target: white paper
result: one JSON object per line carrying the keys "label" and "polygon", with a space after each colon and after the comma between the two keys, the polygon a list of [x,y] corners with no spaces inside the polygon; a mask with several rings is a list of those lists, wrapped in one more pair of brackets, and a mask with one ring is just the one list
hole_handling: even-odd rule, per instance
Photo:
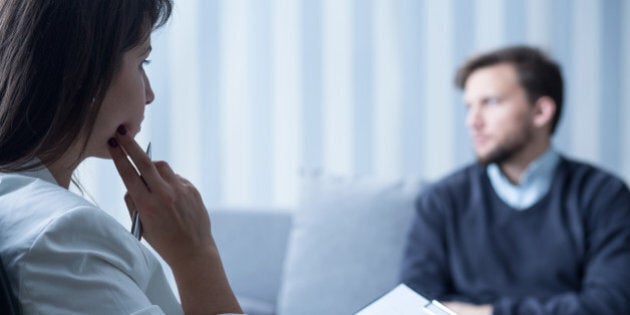
{"label": "white paper", "polygon": [[425,309],[426,306],[430,304],[430,301],[414,291],[404,284],[399,284],[398,286],[383,296],[355,314],[356,315],[388,315],[392,314],[403,315],[432,315],[433,313]]}

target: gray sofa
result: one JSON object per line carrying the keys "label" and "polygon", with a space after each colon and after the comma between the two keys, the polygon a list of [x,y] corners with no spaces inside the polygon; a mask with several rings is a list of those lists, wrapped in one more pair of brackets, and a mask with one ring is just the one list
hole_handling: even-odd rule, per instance
{"label": "gray sofa", "polygon": [[301,180],[299,200],[295,208],[217,208],[211,210],[212,230],[220,250],[226,272],[234,290],[245,311],[251,315],[274,314],[280,315],[337,314],[351,314],[399,284],[399,268],[406,238],[413,215],[413,202],[421,187],[419,181],[388,181],[360,178],[347,179],[318,176],[306,176]]}

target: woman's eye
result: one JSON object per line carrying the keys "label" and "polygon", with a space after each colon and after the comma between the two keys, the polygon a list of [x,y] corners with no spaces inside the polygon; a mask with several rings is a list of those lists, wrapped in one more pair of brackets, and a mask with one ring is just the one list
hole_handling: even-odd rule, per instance
{"label": "woman's eye", "polygon": [[143,67],[149,65],[151,62],[151,60],[146,59],[144,60],[143,60],[140,66],[141,67]]}

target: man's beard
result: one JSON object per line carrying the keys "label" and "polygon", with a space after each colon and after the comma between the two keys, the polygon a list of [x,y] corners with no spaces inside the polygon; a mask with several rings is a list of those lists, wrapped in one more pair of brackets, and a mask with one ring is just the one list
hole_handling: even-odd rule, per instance
{"label": "man's beard", "polygon": [[499,164],[510,161],[520,154],[529,144],[532,140],[533,137],[531,128],[522,128],[521,132],[516,134],[515,137],[510,138],[504,143],[499,144],[485,156],[477,155],[477,158],[480,163],[486,165],[494,163]]}

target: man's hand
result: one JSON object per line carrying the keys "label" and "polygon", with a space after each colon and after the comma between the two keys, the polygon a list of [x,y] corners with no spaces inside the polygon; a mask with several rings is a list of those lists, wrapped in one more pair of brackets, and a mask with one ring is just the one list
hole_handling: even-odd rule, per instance
{"label": "man's hand", "polygon": [[459,302],[454,301],[452,302],[443,302],[444,305],[459,315],[492,315],[493,309],[491,305],[477,305]]}

